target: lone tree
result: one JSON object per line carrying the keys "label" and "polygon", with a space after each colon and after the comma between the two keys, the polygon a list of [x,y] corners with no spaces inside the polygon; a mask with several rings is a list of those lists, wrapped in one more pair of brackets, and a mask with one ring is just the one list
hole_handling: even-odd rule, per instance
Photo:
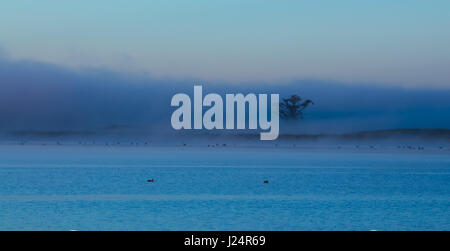
{"label": "lone tree", "polygon": [[310,104],[314,104],[312,100],[307,100],[302,102],[302,98],[301,98],[297,95],[292,95],[292,96],[288,98],[284,98],[282,102],[280,104],[280,117],[286,120],[292,119],[294,120],[303,119],[303,112]]}

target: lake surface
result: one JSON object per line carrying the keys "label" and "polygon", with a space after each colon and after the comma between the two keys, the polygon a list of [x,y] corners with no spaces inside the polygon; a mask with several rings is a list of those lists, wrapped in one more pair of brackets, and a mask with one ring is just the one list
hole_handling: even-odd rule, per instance
{"label": "lake surface", "polygon": [[[446,152],[363,152],[293,149],[207,148],[165,147],[22,146],[0,146],[0,230],[450,230],[450,154]],[[147,179],[155,179],[155,183],[148,183]],[[269,184],[264,184],[264,180],[269,180]]]}

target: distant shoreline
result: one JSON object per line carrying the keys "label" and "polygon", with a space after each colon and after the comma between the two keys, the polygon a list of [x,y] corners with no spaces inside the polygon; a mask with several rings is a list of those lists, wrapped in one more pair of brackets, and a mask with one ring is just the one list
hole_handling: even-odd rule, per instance
{"label": "distant shoreline", "polygon": [[[173,142],[182,141],[222,141],[226,143],[230,141],[246,141],[255,139],[255,142],[259,137],[259,132],[251,132],[249,131],[233,133],[229,131],[222,133],[217,133],[217,131],[174,131],[160,134],[151,131],[125,130],[118,129],[115,130],[81,131],[59,130],[26,130],[9,132],[5,133],[0,137],[0,141],[20,141],[63,140],[80,141],[93,140],[130,141],[145,143],[150,141],[155,142],[164,142],[169,141]],[[344,133],[340,134],[334,133],[327,133],[309,134],[301,133],[297,134],[293,133],[281,133],[278,139],[272,143],[285,141],[294,142],[317,142],[324,141],[347,142],[384,141],[410,141],[450,143],[450,129],[388,129],[386,130],[360,131],[351,133]]]}
{"label": "distant shoreline", "polygon": [[239,142],[230,144],[208,143],[203,142],[199,143],[182,143],[178,142],[141,144],[134,142],[122,142],[119,144],[99,141],[93,142],[85,142],[81,143],[72,141],[59,142],[49,141],[32,141],[28,142],[6,141],[0,141],[0,148],[16,149],[22,151],[19,149],[33,149],[47,151],[51,151],[59,149],[62,151],[82,150],[82,152],[97,149],[102,149],[114,151],[151,152],[166,149],[175,152],[203,151],[206,152],[239,152],[246,151],[253,152],[253,151],[270,153],[274,152],[295,153],[315,152],[328,153],[383,154],[439,154],[450,155],[450,144],[445,145],[437,144],[401,144],[397,145],[391,144],[341,144],[337,143],[321,144],[313,144],[309,143],[299,144],[285,141],[271,144],[263,144]]}

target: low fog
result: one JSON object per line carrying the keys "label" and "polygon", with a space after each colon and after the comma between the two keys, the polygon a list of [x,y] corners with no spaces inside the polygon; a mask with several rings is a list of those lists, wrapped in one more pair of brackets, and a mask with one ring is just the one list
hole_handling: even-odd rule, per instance
{"label": "low fog", "polygon": [[205,140],[218,135],[227,135],[231,138],[251,136],[260,132],[249,131],[176,131],[171,128],[170,117],[175,108],[170,106],[171,99],[174,94],[183,92],[192,96],[194,85],[202,84],[204,94],[215,93],[222,95],[229,93],[279,93],[281,98],[296,94],[305,99],[312,99],[315,103],[304,111],[304,120],[294,121],[280,121],[281,139],[310,135],[332,137],[365,131],[399,129],[450,129],[450,89],[428,89],[424,88],[408,89],[396,88],[368,83],[341,83],[319,80],[302,80],[283,83],[257,83],[235,84],[201,82],[194,79],[177,80],[152,78],[148,76],[123,74],[102,69],[69,69],[50,64],[30,61],[14,61],[0,55],[0,131],[3,139],[42,137],[92,138],[101,136],[108,137],[143,137],[147,139],[167,139],[172,137],[203,136]]}

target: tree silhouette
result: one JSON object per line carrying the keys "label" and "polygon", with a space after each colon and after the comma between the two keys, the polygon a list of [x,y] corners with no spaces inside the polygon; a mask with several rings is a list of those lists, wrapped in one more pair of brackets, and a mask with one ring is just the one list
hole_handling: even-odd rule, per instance
{"label": "tree silhouette", "polygon": [[292,96],[288,98],[284,98],[282,102],[280,104],[280,117],[286,120],[292,119],[294,120],[303,119],[303,112],[310,104],[314,104],[313,101],[309,100],[309,99],[303,102],[302,103],[302,98],[297,95],[292,95]]}

